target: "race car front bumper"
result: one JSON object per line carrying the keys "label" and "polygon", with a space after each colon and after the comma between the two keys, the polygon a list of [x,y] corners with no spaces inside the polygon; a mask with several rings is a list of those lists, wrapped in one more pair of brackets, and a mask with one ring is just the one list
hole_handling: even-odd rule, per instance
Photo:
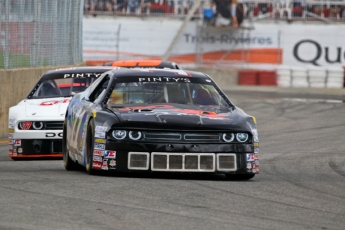
{"label": "race car front bumper", "polygon": [[13,159],[28,158],[40,158],[51,157],[55,158],[58,157],[62,157],[62,139],[14,139],[9,141],[9,157]]}
{"label": "race car front bumper", "polygon": [[95,143],[95,149],[93,153],[93,168],[101,170],[134,171],[149,171],[172,172],[188,172],[217,173],[240,174],[259,174],[259,154],[254,152],[254,148],[253,144],[227,144],[223,145],[215,144],[176,144],[150,143],[146,144],[140,143],[136,144],[123,142],[114,142],[108,140],[107,144],[103,144]]}

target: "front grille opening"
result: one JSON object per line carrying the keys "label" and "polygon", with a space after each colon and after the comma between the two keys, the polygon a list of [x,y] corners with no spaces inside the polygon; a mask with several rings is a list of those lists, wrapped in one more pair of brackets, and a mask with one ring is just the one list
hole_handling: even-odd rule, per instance
{"label": "front grille opening", "polygon": [[167,155],[154,155],[153,160],[153,165],[152,167],[156,169],[167,169]]}
{"label": "front grille opening", "polygon": [[185,169],[198,169],[198,157],[196,154],[195,156],[191,155],[186,155],[185,158]]}
{"label": "front grille opening", "polygon": [[62,130],[63,128],[63,121],[58,121],[52,122],[54,121],[47,121],[49,122],[45,122],[45,129],[48,130]]}
{"label": "front grille opening", "polygon": [[152,161],[151,168],[152,171],[165,171],[188,172],[215,172],[215,154],[213,153],[168,153],[160,152],[158,153],[152,153],[151,158],[152,156],[151,163]]}
{"label": "front grille opening", "polygon": [[218,141],[220,140],[220,136],[217,134],[185,134],[184,137],[185,140],[192,141],[190,140],[200,141],[204,140],[211,141]]}
{"label": "front grille opening", "polygon": [[148,170],[149,166],[149,153],[139,153],[131,152],[129,153],[128,162],[128,169],[139,170]]}
{"label": "front grille opening", "polygon": [[218,162],[217,170],[222,171],[235,171],[237,170],[236,159],[236,154],[217,154],[217,158],[218,158],[217,162]]}
{"label": "front grille opening", "polygon": [[182,169],[183,163],[183,156],[181,155],[170,155],[169,158],[169,169]]}
{"label": "front grille opening", "polygon": [[177,134],[171,133],[150,133],[146,132],[148,133],[144,133],[144,138],[147,140],[181,140],[181,134],[175,133]]}
{"label": "front grille opening", "polygon": [[213,162],[213,156],[200,156],[200,169],[206,170],[210,170],[213,169],[214,165],[213,164],[214,160]]}
{"label": "front grille opening", "polygon": [[52,143],[52,153],[62,153],[62,140],[53,140]]}

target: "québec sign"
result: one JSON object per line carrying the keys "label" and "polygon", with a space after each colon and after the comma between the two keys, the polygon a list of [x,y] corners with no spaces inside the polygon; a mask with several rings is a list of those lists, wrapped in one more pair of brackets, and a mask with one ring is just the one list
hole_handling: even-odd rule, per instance
{"label": "qu\u00e9bec sign", "polygon": [[[312,64],[316,66],[320,66],[320,61],[325,62],[329,64],[333,64],[336,63],[341,64],[345,59],[345,51],[344,53],[342,47],[336,47],[331,49],[331,48],[327,46],[323,46],[319,43],[313,40],[307,39],[299,41],[294,47],[293,50],[293,56],[300,62],[308,64]],[[310,58],[301,57],[302,53],[301,49],[304,45],[308,45],[314,48],[313,56]]]}

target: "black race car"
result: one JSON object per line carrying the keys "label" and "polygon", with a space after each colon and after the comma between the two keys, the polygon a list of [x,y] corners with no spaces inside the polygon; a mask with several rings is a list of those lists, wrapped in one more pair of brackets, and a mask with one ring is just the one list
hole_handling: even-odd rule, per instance
{"label": "black race car", "polygon": [[234,105],[208,75],[198,72],[187,71],[174,69],[131,69],[119,68],[104,73],[88,88],[83,92],[76,94],[68,105],[63,130],[63,160],[66,170],[73,170],[78,168],[78,164],[84,166],[89,174],[94,174],[101,170],[110,170],[126,172],[169,172],[192,173],[219,173],[235,179],[249,179],[259,172],[259,144],[256,119]]}

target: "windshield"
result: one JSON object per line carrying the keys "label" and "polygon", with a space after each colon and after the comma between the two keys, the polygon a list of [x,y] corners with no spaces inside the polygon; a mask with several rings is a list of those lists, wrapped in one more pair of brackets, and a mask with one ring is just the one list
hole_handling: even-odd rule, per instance
{"label": "windshield", "polygon": [[61,97],[69,97],[75,94],[76,93],[83,91],[91,84],[93,79],[82,78],[76,79],[70,78],[68,79],[52,79],[43,81],[38,83],[37,87],[35,87],[35,91],[32,96],[35,98],[40,98]]}
{"label": "windshield", "polygon": [[228,107],[229,105],[219,93],[213,84],[204,83],[178,82],[127,82],[125,83],[117,83],[108,101],[108,104],[116,105],[129,104],[139,104],[146,103],[150,104],[155,103],[172,103],[192,105],[207,105],[224,106]]}

